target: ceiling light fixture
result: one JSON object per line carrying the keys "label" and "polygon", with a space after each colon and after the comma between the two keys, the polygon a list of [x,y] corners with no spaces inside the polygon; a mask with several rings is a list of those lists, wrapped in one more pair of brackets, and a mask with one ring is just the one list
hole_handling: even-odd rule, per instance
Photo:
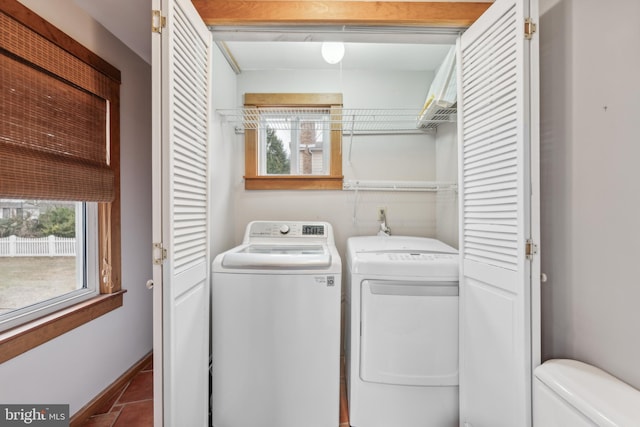
{"label": "ceiling light fixture", "polygon": [[345,51],[345,47],[343,42],[323,42],[321,47],[321,51],[323,59],[330,64],[337,64],[343,59]]}

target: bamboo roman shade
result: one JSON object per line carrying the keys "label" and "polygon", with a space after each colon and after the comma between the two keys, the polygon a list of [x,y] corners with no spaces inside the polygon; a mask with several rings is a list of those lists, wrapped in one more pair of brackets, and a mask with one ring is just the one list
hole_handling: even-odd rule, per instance
{"label": "bamboo roman shade", "polygon": [[0,197],[84,201],[111,202],[115,194],[115,174],[111,165],[109,148],[110,110],[109,100],[113,93],[111,79],[75,56],[4,14],[0,14]]}

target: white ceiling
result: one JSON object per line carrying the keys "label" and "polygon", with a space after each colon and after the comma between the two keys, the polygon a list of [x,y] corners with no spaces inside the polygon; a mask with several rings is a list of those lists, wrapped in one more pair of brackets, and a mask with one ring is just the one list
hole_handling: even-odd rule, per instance
{"label": "white ceiling", "polygon": [[[345,55],[341,65],[345,69],[370,69],[434,70],[440,63],[448,50],[448,46],[410,43],[379,43],[383,41],[397,39],[398,34],[385,34],[346,44]],[[226,41],[229,50],[242,70],[275,69],[323,69],[336,68],[340,66],[327,64],[321,59],[319,38],[307,34],[300,37],[306,41],[295,42],[287,41]],[[151,5],[149,0],[111,0],[107,1],[85,0],[75,0],[78,5],[86,11],[148,63],[151,63]],[[334,39],[342,35],[334,32],[330,37]]]}
{"label": "white ceiling", "polygon": [[241,70],[298,69],[335,69],[341,67],[345,69],[360,69],[401,70],[417,71],[422,70],[435,70],[440,64],[449,50],[449,46],[439,45],[375,43],[345,43],[345,54],[341,64],[328,64],[321,58],[321,42],[239,42],[233,41],[226,44]]}

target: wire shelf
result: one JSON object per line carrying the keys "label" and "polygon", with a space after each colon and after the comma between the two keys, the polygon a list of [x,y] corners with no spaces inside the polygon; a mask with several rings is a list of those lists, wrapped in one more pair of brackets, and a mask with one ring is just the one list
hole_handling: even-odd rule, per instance
{"label": "wire shelf", "polygon": [[449,108],[437,108],[432,112],[428,115],[428,118],[423,115],[418,121],[418,127],[428,130],[432,129],[436,129],[439,124],[445,122],[454,122],[457,117],[457,107],[451,107]]}
{"label": "wire shelf", "polygon": [[393,191],[416,192],[429,192],[452,191],[457,191],[457,184],[453,182],[419,181],[391,181],[385,180],[381,181],[361,180],[345,180],[343,184],[343,190],[364,191]]}
{"label": "wire shelf", "polygon": [[248,107],[234,109],[219,109],[215,111],[239,130],[254,130],[263,129],[268,127],[277,130],[303,129],[307,127],[309,122],[314,122],[316,130],[325,129],[340,130],[344,133],[373,132],[395,132],[423,130],[434,130],[438,124],[455,121],[455,107],[435,115],[427,121],[420,120],[421,111],[414,109],[357,109],[335,108],[264,108]]}

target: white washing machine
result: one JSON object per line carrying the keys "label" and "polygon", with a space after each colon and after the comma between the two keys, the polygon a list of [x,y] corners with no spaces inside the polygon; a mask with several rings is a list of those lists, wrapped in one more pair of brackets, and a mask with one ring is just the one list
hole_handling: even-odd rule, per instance
{"label": "white washing machine", "polygon": [[242,245],[216,256],[212,269],[212,422],[214,427],[335,427],[339,424],[341,260],[335,246],[331,224],[324,222],[256,221],[247,226]]}
{"label": "white washing machine", "polygon": [[459,425],[458,382],[458,255],[455,249],[437,240],[417,237],[388,236],[349,237],[347,244],[347,261],[349,273],[346,279],[346,319],[345,342],[346,369],[350,422],[352,427],[453,427]]}

